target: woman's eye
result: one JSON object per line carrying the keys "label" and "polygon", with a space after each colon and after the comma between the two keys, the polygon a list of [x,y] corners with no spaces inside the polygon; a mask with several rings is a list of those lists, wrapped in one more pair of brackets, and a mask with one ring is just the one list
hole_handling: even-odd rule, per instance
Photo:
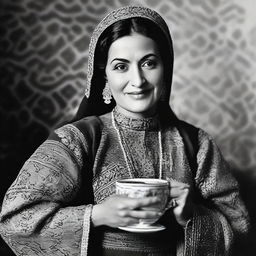
{"label": "woman's eye", "polygon": [[123,71],[125,71],[127,69],[127,65],[123,64],[118,64],[114,66],[114,70]]}
{"label": "woman's eye", "polygon": [[144,67],[149,68],[152,69],[150,68],[155,68],[157,64],[155,60],[147,60],[143,62],[142,65]]}

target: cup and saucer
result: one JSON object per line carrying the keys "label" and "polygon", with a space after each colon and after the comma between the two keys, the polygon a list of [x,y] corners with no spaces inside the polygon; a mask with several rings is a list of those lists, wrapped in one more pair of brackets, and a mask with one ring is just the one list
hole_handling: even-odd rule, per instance
{"label": "cup and saucer", "polygon": [[[116,182],[116,194],[123,195],[133,198],[142,198],[152,196],[156,196],[161,198],[160,202],[156,204],[152,205],[148,207],[143,207],[144,211],[146,209],[151,210],[164,211],[168,203],[169,197],[169,181],[161,179],[139,178],[134,178],[132,179],[126,179],[120,180]],[[141,220],[138,224],[127,226],[119,227],[119,229],[130,232],[139,233],[148,233],[157,232],[165,230],[165,226],[158,223],[157,222],[159,218],[155,219],[145,219]]]}

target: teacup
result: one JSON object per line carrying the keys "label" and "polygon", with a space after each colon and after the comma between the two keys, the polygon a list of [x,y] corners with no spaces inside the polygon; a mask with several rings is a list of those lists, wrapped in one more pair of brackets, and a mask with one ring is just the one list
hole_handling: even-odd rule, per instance
{"label": "teacup", "polygon": [[[116,194],[122,195],[126,195],[132,198],[142,198],[151,196],[155,196],[161,198],[160,202],[155,204],[148,207],[143,207],[143,209],[152,210],[163,212],[168,205],[169,197],[169,181],[160,179],[140,178],[134,178],[132,179],[126,179],[120,180],[116,182]],[[149,219],[141,219],[138,225],[143,226],[147,226],[149,227],[159,220],[159,218],[153,218]]]}

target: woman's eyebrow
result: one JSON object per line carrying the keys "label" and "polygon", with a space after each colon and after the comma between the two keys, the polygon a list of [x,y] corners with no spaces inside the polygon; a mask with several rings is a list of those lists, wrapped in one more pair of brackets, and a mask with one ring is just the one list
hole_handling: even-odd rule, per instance
{"label": "woman's eyebrow", "polygon": [[148,59],[146,58],[152,57],[159,58],[159,56],[158,55],[153,53],[150,53],[146,55],[141,58],[141,60]]}
{"label": "woman's eyebrow", "polygon": [[109,63],[111,63],[115,61],[119,61],[128,63],[129,61],[129,60],[121,58],[115,58]]}
{"label": "woman's eyebrow", "polygon": [[[151,57],[159,58],[159,56],[158,55],[153,53],[148,53],[150,54],[147,54],[140,59],[143,60],[148,58]],[[114,62],[115,61],[119,61],[127,63],[129,63],[129,60],[122,58],[114,58],[110,63]]]}

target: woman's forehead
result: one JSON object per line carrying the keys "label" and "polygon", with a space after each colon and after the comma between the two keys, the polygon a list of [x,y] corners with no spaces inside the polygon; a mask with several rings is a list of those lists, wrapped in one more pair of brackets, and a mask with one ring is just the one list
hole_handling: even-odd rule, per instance
{"label": "woman's forehead", "polygon": [[118,39],[113,42],[110,47],[109,50],[108,56],[110,59],[115,58],[126,58],[135,57],[140,58],[144,56],[149,54],[153,54],[158,55],[159,53],[157,45],[152,39],[143,35],[136,33],[132,33],[131,35],[125,36]]}

